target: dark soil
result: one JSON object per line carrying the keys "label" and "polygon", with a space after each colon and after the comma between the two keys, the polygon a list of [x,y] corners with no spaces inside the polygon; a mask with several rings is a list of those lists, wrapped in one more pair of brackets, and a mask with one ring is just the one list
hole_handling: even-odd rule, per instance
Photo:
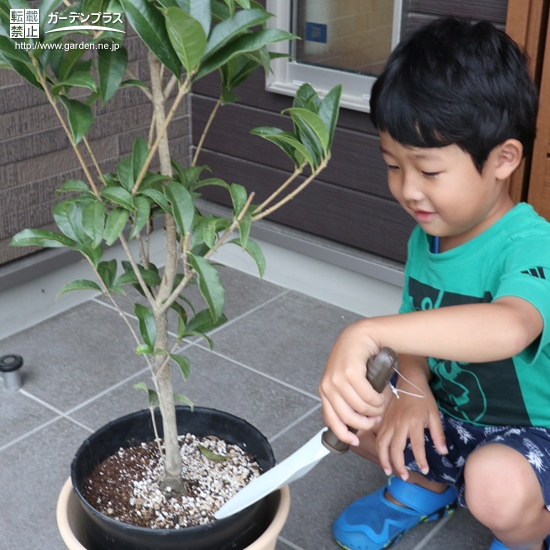
{"label": "dark soil", "polygon": [[[180,438],[184,477],[188,482],[189,494],[185,496],[165,494],[160,490],[159,485],[163,469],[157,442],[143,443],[137,447],[122,449],[99,465],[85,483],[82,492],[86,500],[98,511],[119,521],[136,526],[152,528],[179,528],[209,523],[214,520],[213,514],[238,491],[262,472],[257,463],[237,446],[229,445],[213,436],[201,438],[188,434]],[[209,451],[199,450],[199,443]],[[207,459],[208,451],[216,454]]]}

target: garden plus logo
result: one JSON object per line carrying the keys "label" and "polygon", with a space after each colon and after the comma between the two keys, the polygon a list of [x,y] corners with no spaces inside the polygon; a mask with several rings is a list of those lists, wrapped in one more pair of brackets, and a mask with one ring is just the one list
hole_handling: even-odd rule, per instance
{"label": "garden plus logo", "polygon": [[[43,34],[49,34],[58,32],[86,30],[97,31],[105,31],[121,33],[125,33],[125,31],[118,28],[114,25],[123,24],[122,13],[101,12],[86,14],[79,12],[61,13],[56,12],[48,14],[47,24],[52,25],[62,25],[49,30]],[[15,39],[23,39],[27,38],[38,39],[40,26],[40,9],[10,9],[10,38]]]}

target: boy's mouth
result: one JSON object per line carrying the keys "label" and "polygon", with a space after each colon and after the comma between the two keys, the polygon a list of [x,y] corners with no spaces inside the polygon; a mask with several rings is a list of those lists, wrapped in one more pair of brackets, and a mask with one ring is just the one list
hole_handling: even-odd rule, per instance
{"label": "boy's mouth", "polygon": [[418,222],[427,222],[432,221],[436,214],[435,212],[431,212],[419,210],[413,210],[413,214],[415,218]]}

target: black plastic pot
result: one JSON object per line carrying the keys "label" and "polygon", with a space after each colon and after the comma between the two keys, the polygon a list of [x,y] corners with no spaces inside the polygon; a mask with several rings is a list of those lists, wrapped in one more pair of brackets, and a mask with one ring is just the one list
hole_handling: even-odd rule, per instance
{"label": "black plastic pot", "polygon": [[[88,535],[93,550],[239,550],[247,547],[259,537],[268,526],[269,520],[266,516],[266,498],[233,516],[204,525],[180,529],[148,529],[118,522],[96,511],[82,496],[81,490],[85,481],[97,465],[120,449],[135,446],[155,438],[149,409],[120,418],[108,424],[90,436],[81,446],[77,452],[71,466],[72,483],[85,511]],[[251,424],[230,414],[212,409],[195,407],[194,413],[187,407],[177,406],[178,434],[192,433],[197,436],[215,435],[229,443],[237,445],[255,457],[263,471],[270,469],[275,463],[273,452],[266,438]],[[162,438],[162,423],[157,412],[157,424]]]}

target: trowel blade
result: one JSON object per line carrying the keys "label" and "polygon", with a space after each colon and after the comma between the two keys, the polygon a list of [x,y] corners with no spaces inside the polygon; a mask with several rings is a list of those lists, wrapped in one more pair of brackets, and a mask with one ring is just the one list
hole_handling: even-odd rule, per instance
{"label": "trowel blade", "polygon": [[222,506],[213,516],[218,520],[232,515],[248,507],[279,488],[305,475],[323,458],[331,452],[322,445],[322,435],[328,428],[323,428],[303,446],[280,463],[255,479],[242,489]]}

